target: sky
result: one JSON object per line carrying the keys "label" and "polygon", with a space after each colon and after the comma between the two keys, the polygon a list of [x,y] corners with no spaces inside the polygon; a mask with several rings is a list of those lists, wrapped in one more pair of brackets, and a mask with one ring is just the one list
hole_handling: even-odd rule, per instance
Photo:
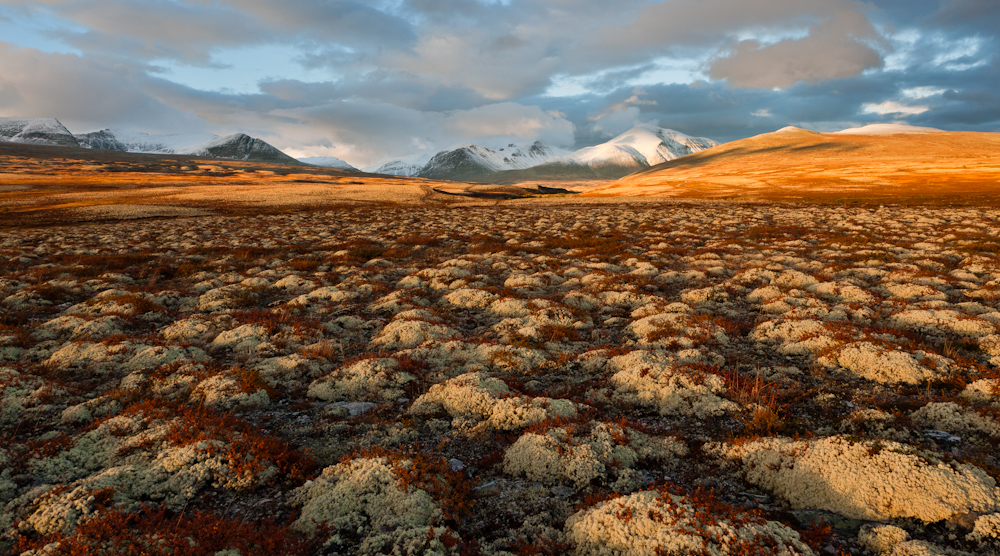
{"label": "sky", "polygon": [[249,133],[295,156],[334,156],[360,167],[400,157],[429,153],[471,142],[493,147],[542,141],[568,150],[600,143],[642,122],[725,142],[794,125],[818,131],[831,131],[871,123],[905,123],[951,130],[1000,132],[1000,2],[993,0],[374,0],[0,0],[0,116],[55,117],[75,133],[123,127],[153,133]]}

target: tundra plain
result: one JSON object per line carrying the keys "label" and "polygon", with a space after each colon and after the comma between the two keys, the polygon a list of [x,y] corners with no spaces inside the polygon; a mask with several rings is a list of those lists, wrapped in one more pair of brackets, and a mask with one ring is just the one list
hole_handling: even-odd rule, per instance
{"label": "tundra plain", "polygon": [[[489,555],[827,554],[950,555],[997,553],[1000,528],[1000,211],[992,206],[686,201],[538,197],[531,190],[367,177],[321,169],[243,167],[235,162],[215,171],[183,159],[175,173],[143,169],[139,157],[67,171],[28,162],[4,175],[0,256],[0,547],[15,554],[320,554]],[[382,191],[413,191],[406,199],[303,193],[313,186],[329,193],[333,182],[384,179]],[[227,186],[255,188],[262,196],[157,197],[152,190],[224,191]]]}

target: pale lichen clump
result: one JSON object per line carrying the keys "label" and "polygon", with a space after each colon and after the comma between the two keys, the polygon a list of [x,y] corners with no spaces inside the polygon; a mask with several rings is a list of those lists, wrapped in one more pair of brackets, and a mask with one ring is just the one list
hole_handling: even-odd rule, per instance
{"label": "pale lichen clump", "polygon": [[967,535],[967,539],[971,541],[984,542],[1000,543],[1000,513],[995,513],[979,516],[974,523],[973,531]]}
{"label": "pale lichen clump", "polygon": [[524,374],[535,368],[546,358],[547,354],[542,350],[491,343],[473,343],[458,341],[447,341],[396,352],[398,355],[412,358],[428,365],[436,380],[441,380],[472,372],[486,372],[493,371],[514,374]]}
{"label": "pale lichen clump", "polygon": [[[701,418],[713,415],[719,415],[738,410],[738,405],[721,397],[726,391],[724,380],[718,375],[687,369],[674,357],[641,350],[612,358],[607,365],[610,369],[618,371],[609,378],[615,389],[615,397],[622,400],[655,407],[663,415],[693,415]],[[693,360],[703,359],[699,352],[691,350]],[[683,358],[687,355],[682,351],[679,355]]]}
{"label": "pale lichen clump", "polygon": [[1000,405],[1000,379],[981,379],[968,384],[961,394],[965,398],[976,403],[982,403],[995,405]]}
{"label": "pale lichen clump", "polygon": [[867,524],[861,527],[858,536],[858,541],[863,547],[876,553],[883,553],[888,552],[898,545],[909,539],[909,534],[903,529],[892,525],[880,524]]}
{"label": "pale lichen clump", "polygon": [[970,464],[946,463],[933,454],[898,442],[861,440],[840,436],[798,442],[787,438],[766,438],[738,445],[708,444],[706,450],[733,461],[747,481],[773,492],[795,508],[819,508],[857,519],[878,520],[913,518],[926,522],[936,522],[962,513],[995,511],[1000,505],[1000,489],[986,472]]}
{"label": "pale lichen clump", "polygon": [[554,427],[542,433],[525,433],[505,452],[503,466],[505,472],[545,483],[568,483],[580,490],[596,480],[607,483],[618,492],[631,491],[643,484],[642,476],[633,469],[642,460],[653,460],[669,466],[671,459],[688,454],[686,446],[671,437],[652,437],[635,430],[615,424],[599,422],[589,426],[571,425]]}
{"label": "pale lichen clump", "polygon": [[891,550],[884,554],[887,556],[973,556],[973,554],[965,551],[952,548],[948,546],[941,546],[926,541],[912,540],[895,545]]}
{"label": "pale lichen clump", "polygon": [[383,349],[403,349],[415,347],[422,344],[454,337],[458,335],[457,331],[447,326],[419,320],[402,319],[390,322],[373,340],[373,345]]}
{"label": "pale lichen clump", "polygon": [[415,375],[399,370],[398,360],[391,358],[376,358],[362,360],[335,371],[313,382],[308,389],[308,396],[326,401],[392,401],[404,396],[406,384],[418,379]]}
{"label": "pale lichen clump", "polygon": [[996,332],[996,327],[987,321],[961,314],[957,311],[944,309],[940,310],[933,310],[915,309],[901,312],[891,317],[888,322],[892,326],[902,329],[944,336],[950,334],[973,339],[989,336]]}
{"label": "pale lichen clump", "polygon": [[803,320],[767,321],[757,326],[751,333],[751,337],[759,343],[775,345],[776,352],[783,355],[814,355],[827,348],[834,347],[837,343],[829,334],[823,322],[810,319]]}
{"label": "pale lichen clump", "polygon": [[[358,536],[362,539],[350,552],[360,555],[390,553],[403,555],[432,554],[451,554],[439,536],[449,534],[448,529],[442,524],[444,513],[431,494],[421,489],[401,484],[396,467],[409,468],[414,462],[407,460],[392,462],[383,457],[361,457],[326,468],[318,478],[307,483],[293,493],[292,503],[301,506],[301,513],[291,527],[313,536],[324,530],[329,536],[324,545],[338,549]],[[429,535],[432,528],[438,536]]]}
{"label": "pale lichen clump", "polygon": [[691,348],[708,343],[726,345],[730,341],[723,330],[709,322],[696,322],[686,313],[662,313],[643,317],[626,326],[626,330],[637,338],[639,346]]}
{"label": "pale lichen clump", "polygon": [[230,375],[219,374],[208,378],[197,385],[192,393],[191,397],[208,407],[224,410],[243,409],[263,407],[269,405],[271,401],[265,389],[253,388],[241,383],[238,378]]}
{"label": "pale lichen clump", "polygon": [[928,380],[947,370],[949,361],[943,357],[921,351],[910,353],[893,350],[887,350],[869,342],[862,342],[844,346],[835,360],[840,366],[854,374],[877,382],[889,384],[896,383],[919,384]]}
{"label": "pale lichen clump", "polygon": [[964,408],[953,402],[931,402],[911,413],[911,417],[915,423],[926,428],[935,429],[957,434],[970,433],[976,433],[1000,438],[1000,424],[993,418],[979,414],[975,410]]}
{"label": "pale lichen clump", "polygon": [[458,420],[480,421],[490,427],[503,430],[510,430],[540,422],[553,417],[572,417],[578,412],[574,403],[566,400],[539,397],[533,398],[513,392],[505,382],[481,372],[465,374],[433,386],[415,401],[410,409],[411,413],[426,414],[442,410]]}
{"label": "pale lichen clump", "polygon": [[575,514],[568,519],[565,526],[567,538],[572,547],[572,554],[579,556],[653,556],[661,554],[722,556],[744,554],[758,547],[768,546],[775,556],[810,556],[815,554],[800,538],[798,533],[782,524],[737,512],[730,516],[713,515],[696,501],[677,495],[659,491],[644,491],[603,502],[592,508]]}

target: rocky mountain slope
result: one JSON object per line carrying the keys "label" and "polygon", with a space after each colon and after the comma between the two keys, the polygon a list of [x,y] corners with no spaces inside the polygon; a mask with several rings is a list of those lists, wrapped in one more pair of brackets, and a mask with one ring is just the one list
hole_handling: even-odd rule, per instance
{"label": "rocky mountain slope", "polygon": [[75,136],[80,147],[138,153],[192,155],[237,160],[298,164],[298,161],[262,140],[240,133],[222,137],[211,134],[152,135],[131,130],[116,130],[107,129]]}
{"label": "rocky mountain slope", "polygon": [[2,117],[0,121],[0,141],[20,143],[76,147],[80,146],[74,137],[57,119],[49,118],[16,118]]}
{"label": "rocky mountain slope", "polygon": [[368,172],[424,177],[438,179],[469,180],[508,183],[534,179],[615,179],[645,168],[718,145],[710,139],[690,136],[676,131],[647,124],[641,124],[605,143],[571,152],[562,151],[538,141],[526,148],[513,144],[498,150],[470,144],[436,154],[428,160],[416,158],[396,160],[366,168]]}
{"label": "rocky mountain slope", "polygon": [[328,157],[312,157],[298,158],[298,161],[315,166],[338,169],[351,170],[357,170],[356,168],[339,158],[326,156]]}

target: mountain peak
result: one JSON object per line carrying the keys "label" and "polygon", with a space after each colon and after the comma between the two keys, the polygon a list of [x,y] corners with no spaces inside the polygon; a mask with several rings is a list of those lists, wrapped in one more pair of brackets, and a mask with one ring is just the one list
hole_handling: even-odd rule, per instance
{"label": "mountain peak", "polygon": [[9,142],[60,146],[79,147],[79,143],[74,137],[56,118],[22,118],[0,117],[0,141]]}
{"label": "mountain peak", "polygon": [[247,160],[293,164],[299,162],[264,141],[250,136],[244,133],[236,133],[225,137],[204,133],[164,135],[153,135],[133,130],[106,129],[99,131],[74,136],[81,146],[88,148],[139,153],[188,155],[237,160]]}
{"label": "mountain peak", "polygon": [[297,159],[301,162],[315,166],[338,169],[351,170],[357,170],[355,168],[346,162],[336,157],[324,156],[326,157],[307,157]]}
{"label": "mountain peak", "polygon": [[[509,173],[538,168],[542,174],[572,175],[577,178],[592,175],[617,178],[634,171],[719,145],[710,139],[690,136],[677,131],[646,123],[638,125],[603,144],[568,153],[537,140],[526,147],[512,143],[497,150],[474,144],[465,144],[436,154],[419,167],[415,161],[398,160],[367,167],[368,172],[423,177],[436,179],[481,180],[499,172]],[[595,175],[594,168],[601,168]]]}

